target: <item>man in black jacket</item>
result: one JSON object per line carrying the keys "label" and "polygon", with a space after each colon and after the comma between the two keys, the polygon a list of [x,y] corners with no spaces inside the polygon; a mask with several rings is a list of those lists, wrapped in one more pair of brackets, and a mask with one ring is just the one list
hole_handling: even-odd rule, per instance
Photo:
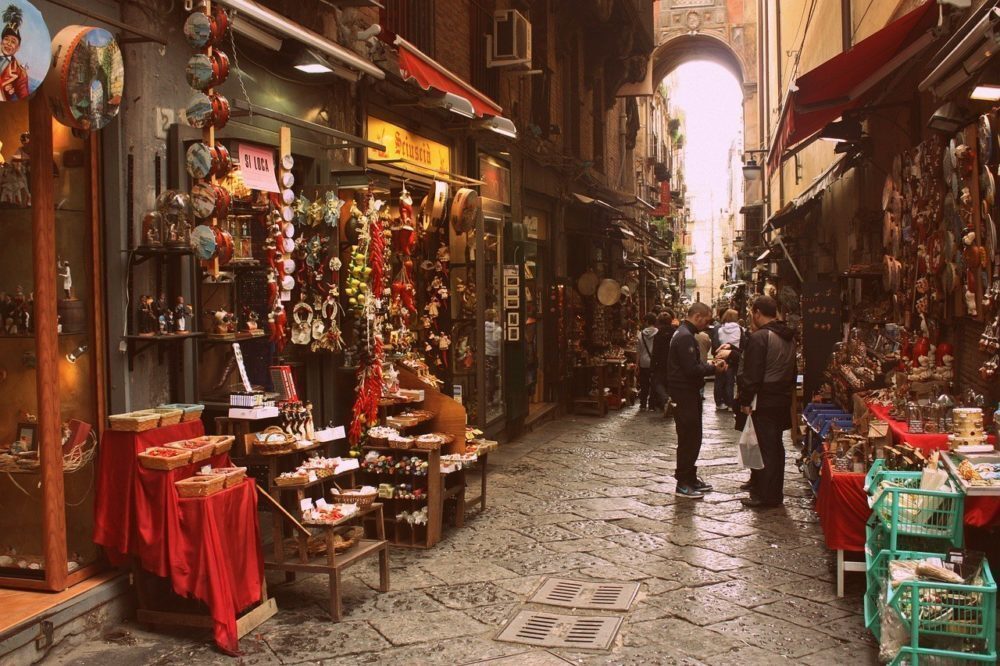
{"label": "man in black jacket", "polygon": [[[784,322],[777,319],[777,305],[774,299],[765,296],[756,299],[750,309],[755,331],[750,336],[743,354],[740,373],[737,378],[738,400],[743,413],[751,416],[765,466],[751,475],[750,496],[741,500],[744,505],[753,508],[778,506],[782,504],[785,458],[783,432],[791,427],[791,406],[797,371],[794,333]],[[756,407],[750,408],[756,397]]]}
{"label": "man in black jacket", "polygon": [[706,328],[712,317],[711,307],[699,302],[690,306],[686,318],[674,334],[670,342],[667,366],[669,395],[676,405],[675,421],[678,440],[676,478],[678,495],[691,498],[702,498],[712,487],[697,477],[697,463],[702,441],[702,414],[703,400],[701,392],[704,387],[706,376],[725,372],[726,366],[725,361],[705,362],[701,361],[701,352],[695,335]]}
{"label": "man in black jacket", "polygon": [[671,339],[676,329],[673,325],[674,314],[667,309],[658,315],[656,321],[657,332],[653,339],[652,359],[650,368],[651,378],[651,391],[649,399],[649,406],[651,410],[656,409],[666,410],[669,398],[667,389],[668,383],[667,367],[668,363],[668,355]]}

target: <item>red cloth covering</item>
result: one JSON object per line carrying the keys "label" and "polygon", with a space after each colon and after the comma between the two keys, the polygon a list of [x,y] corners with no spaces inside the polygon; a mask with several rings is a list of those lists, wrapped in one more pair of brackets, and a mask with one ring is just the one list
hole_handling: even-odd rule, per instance
{"label": "red cloth covering", "polygon": [[215,641],[228,654],[237,654],[236,617],[238,612],[259,600],[263,575],[263,560],[260,545],[255,486],[252,480],[206,498],[179,498],[173,482],[192,476],[203,464],[220,467],[232,464],[227,453],[169,471],[147,469],[138,464],[137,455],[148,448],[205,434],[202,421],[193,421],[163,427],[140,433],[106,431],[102,439],[98,464],[94,542],[104,547],[111,563],[122,566],[133,556],[143,569],[161,577],[168,577],[176,594],[205,602],[215,623]]}
{"label": "red cloth covering", "polygon": [[820,517],[827,547],[832,550],[840,550],[860,552],[864,551],[866,537],[865,526],[870,513],[867,494],[864,490],[865,475],[858,473],[840,472],[833,469],[831,461],[828,457],[824,457],[821,473],[820,485],[815,508]]}

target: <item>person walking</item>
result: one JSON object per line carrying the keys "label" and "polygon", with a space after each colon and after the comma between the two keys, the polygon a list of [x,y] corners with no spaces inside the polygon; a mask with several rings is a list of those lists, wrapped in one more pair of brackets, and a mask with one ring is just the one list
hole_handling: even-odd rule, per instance
{"label": "person walking", "polygon": [[730,353],[726,360],[728,368],[724,376],[716,380],[717,388],[715,393],[716,409],[736,409],[734,405],[735,383],[740,357],[740,353],[745,333],[738,322],[739,315],[735,309],[727,309],[722,316],[722,323],[717,330],[718,346],[716,353],[722,350],[730,349]]}
{"label": "person walking", "polygon": [[677,440],[677,465],[675,475],[678,495],[694,499],[703,498],[705,492],[712,490],[712,486],[697,477],[697,463],[702,442],[702,425],[703,399],[702,394],[707,376],[725,372],[726,362],[719,359],[711,363],[704,361],[696,337],[699,332],[703,332],[712,318],[711,307],[699,302],[690,306],[686,318],[680,325],[670,341],[667,366],[669,396],[677,406],[675,417]]}
{"label": "person walking", "polygon": [[676,329],[674,322],[674,314],[668,310],[664,310],[656,317],[656,324],[657,332],[653,340],[653,351],[650,370],[650,389],[649,406],[650,410],[663,410],[664,416],[667,415],[669,401],[668,388],[668,358],[670,343]]}
{"label": "person walking", "polygon": [[783,488],[785,461],[783,433],[791,427],[791,406],[797,371],[794,333],[784,322],[777,319],[777,302],[772,298],[763,295],[752,302],[751,315],[755,331],[748,338],[737,380],[738,402],[743,413],[752,419],[765,467],[751,475],[749,497],[740,500],[746,507],[757,508],[780,506],[783,502]]}
{"label": "person walking", "polygon": [[639,332],[637,347],[638,385],[639,411],[645,411],[649,405],[651,382],[651,369],[653,352],[654,338],[658,331],[656,325],[656,315],[650,311],[644,318],[645,327]]}

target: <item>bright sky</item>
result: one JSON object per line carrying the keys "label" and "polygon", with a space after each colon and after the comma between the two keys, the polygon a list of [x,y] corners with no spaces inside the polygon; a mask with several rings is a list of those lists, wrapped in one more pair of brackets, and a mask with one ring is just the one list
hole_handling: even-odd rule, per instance
{"label": "bright sky", "polygon": [[713,211],[725,206],[728,186],[728,149],[742,128],[742,92],[734,76],[722,66],[711,62],[697,61],[683,64],[667,77],[667,87],[672,107],[683,111],[685,130],[685,176],[693,219],[710,218]]}

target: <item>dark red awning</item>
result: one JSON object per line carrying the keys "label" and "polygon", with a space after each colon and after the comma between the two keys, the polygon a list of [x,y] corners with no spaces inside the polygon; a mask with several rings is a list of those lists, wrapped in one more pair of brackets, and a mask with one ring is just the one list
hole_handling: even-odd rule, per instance
{"label": "dark red awning", "polygon": [[394,42],[398,49],[399,65],[400,73],[404,80],[412,80],[424,90],[435,90],[460,96],[468,100],[471,104],[477,116],[501,116],[503,110],[497,103],[428,56],[404,39],[397,36]]}
{"label": "dark red awning", "polygon": [[877,84],[928,46],[935,39],[931,30],[937,23],[938,5],[935,0],[929,1],[856,44],[853,48],[838,55],[797,78],[784,104],[777,134],[768,158],[768,172],[769,176],[780,165],[783,154],[789,149],[816,134],[828,124],[866,101],[866,96]]}

